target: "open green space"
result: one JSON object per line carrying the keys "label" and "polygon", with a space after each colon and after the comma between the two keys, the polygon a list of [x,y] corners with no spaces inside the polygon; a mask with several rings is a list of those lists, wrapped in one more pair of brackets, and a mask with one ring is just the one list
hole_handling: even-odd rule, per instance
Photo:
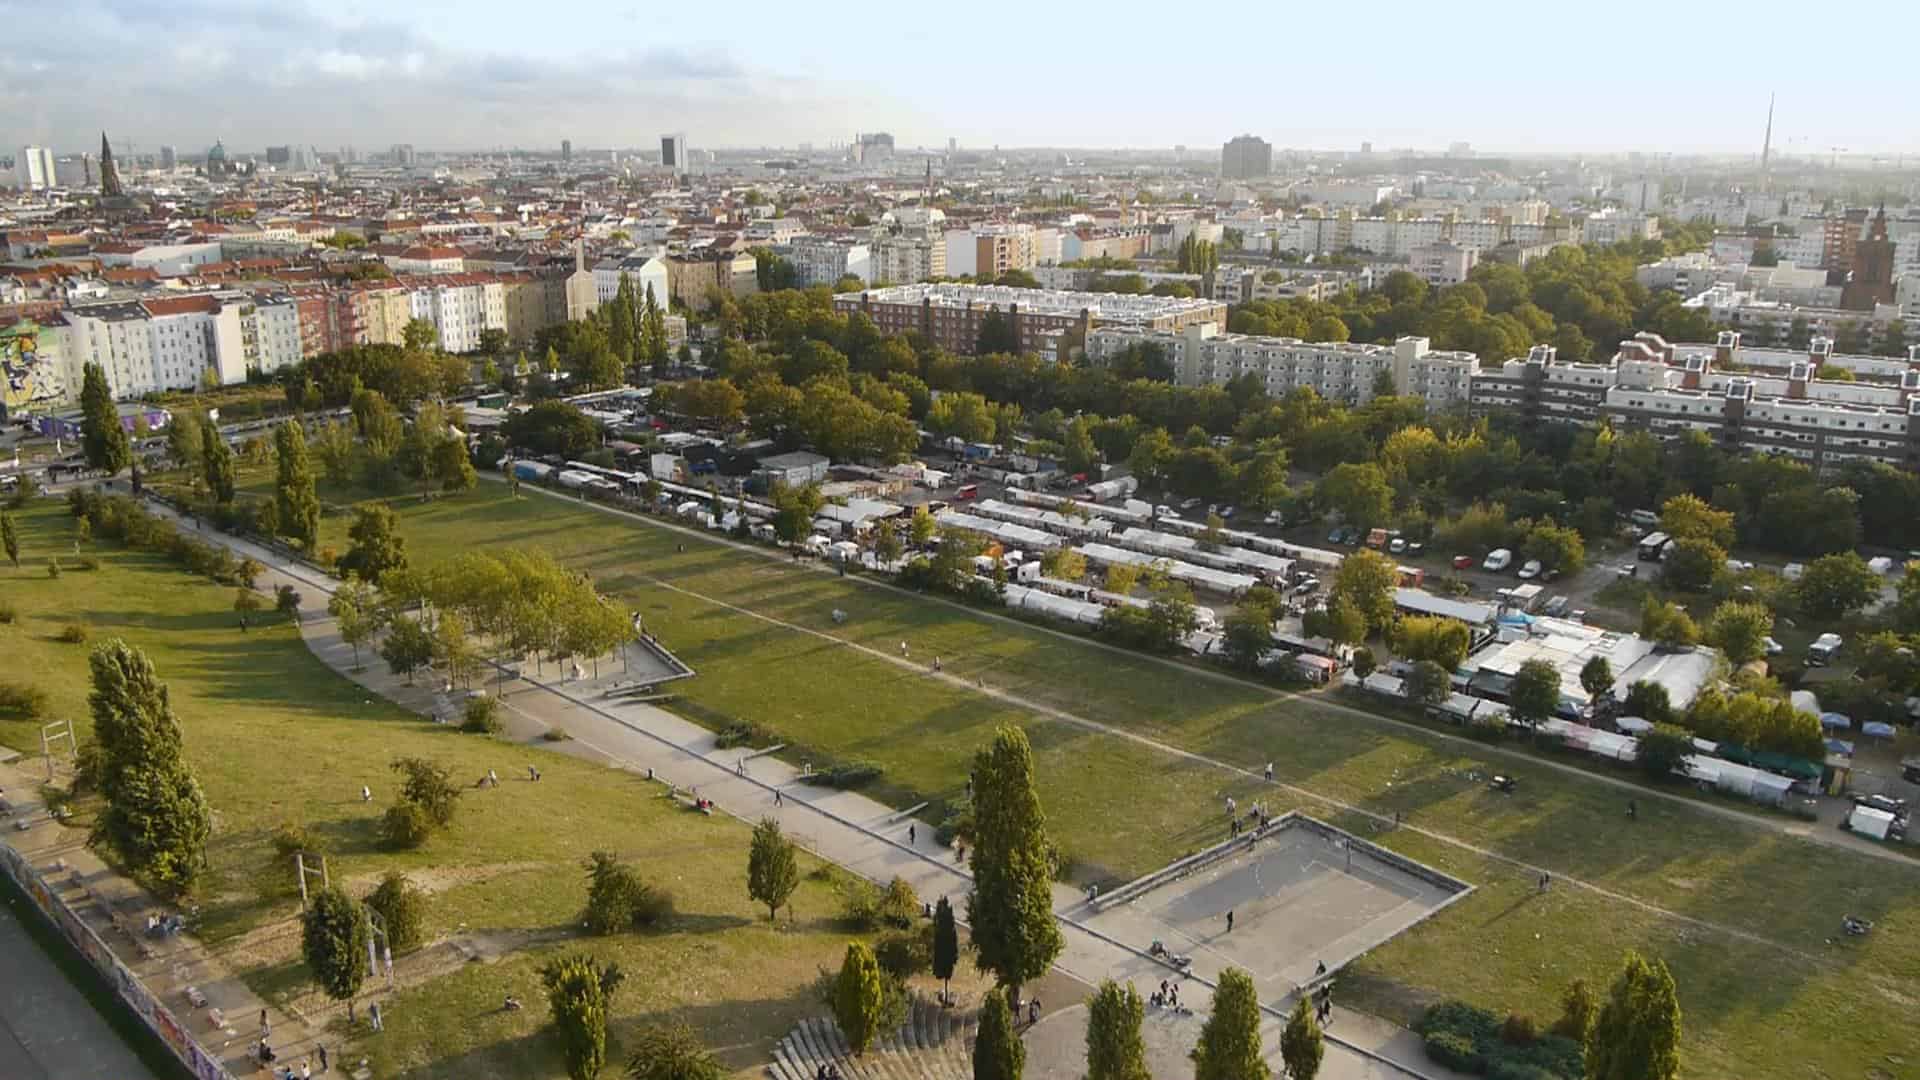
{"label": "open green space", "polygon": [[[1920,1037],[1897,1018],[1920,993],[1920,945],[1902,931],[1920,916],[1920,869],[1813,843],[1700,807],[1644,800],[1637,823],[1624,820],[1625,790],[1597,780],[1536,768],[1512,797],[1487,792],[1483,776],[1514,765],[1475,746],[1390,724],[1322,697],[1293,698],[926,599],[744,553],[716,542],[530,493],[512,500],[501,485],[485,484],[475,493],[398,507],[412,558],[427,563],[475,545],[542,545],[645,614],[650,627],[701,673],[677,688],[700,718],[755,720],[826,755],[877,762],[887,769],[881,794],[896,801],[954,798],[963,786],[967,755],[1009,716],[1029,727],[1053,830],[1084,876],[1133,876],[1223,833],[1222,794],[1327,814],[1365,832],[1373,823],[1209,764],[1010,704],[846,646],[849,642],[894,655],[904,639],[918,662],[941,656],[947,673],[1256,773],[1271,760],[1281,780],[1463,842],[1454,844],[1405,828],[1379,840],[1482,886],[1471,899],[1371,955],[1348,977],[1353,994],[1394,1016],[1442,994],[1547,1016],[1567,978],[1605,979],[1628,946],[1663,955],[1673,967],[1688,1014],[1688,1068],[1698,1075],[1783,1076],[1857,1074],[1863,1063],[1920,1062]],[[1620,895],[1557,886],[1541,896],[1532,873],[1502,860],[1537,864]],[[1874,936],[1831,943],[1843,913],[1879,921]],[[321,544],[345,550],[344,516],[325,520]]]}
{"label": "open green space", "polygon": [[[71,523],[63,502],[45,500],[18,514],[25,566],[0,568],[0,599],[16,611],[16,622],[0,626],[6,678],[36,682],[50,694],[45,718],[71,718],[87,740],[87,648],[54,639],[71,621],[88,625],[93,641],[117,635],[146,651],[167,683],[189,755],[216,817],[202,902],[201,937],[261,994],[312,1013],[324,1006],[298,958],[298,891],[290,865],[275,855],[269,835],[280,822],[300,823],[321,839],[333,879],[363,894],[389,869],[402,869],[429,892],[427,947],[397,963],[401,989],[386,1008],[386,1033],[335,1047],[335,1059],[368,1056],[378,1077],[562,1076],[535,970],[558,951],[584,947],[628,971],[611,1026],[614,1046],[644,1022],[684,1018],[735,1068],[760,1063],[796,1019],[821,1011],[809,988],[820,968],[837,964],[849,937],[834,923],[840,907],[830,883],[809,876],[794,899],[795,923],[771,927],[745,893],[746,826],[679,810],[657,784],[568,756],[542,754],[540,783],[520,780],[533,750],[435,725],[376,698],[315,660],[290,624],[276,619],[242,633],[232,610],[234,590],[210,584],[162,559],[100,543],[87,550],[101,566],[48,579],[44,558],[57,551],[74,563]],[[388,852],[376,842],[376,825],[398,784],[388,762],[405,754],[444,762],[463,785],[495,768],[503,779],[497,789],[465,791],[452,827],[411,853]],[[676,898],[677,914],[664,930],[584,939],[578,929],[588,852],[612,850]],[[39,721],[0,718],[0,742],[37,755]],[[528,1003],[517,1013],[499,1008],[509,992]],[[374,801],[361,801],[361,784],[372,786]],[[87,826],[87,805],[73,824]]]}

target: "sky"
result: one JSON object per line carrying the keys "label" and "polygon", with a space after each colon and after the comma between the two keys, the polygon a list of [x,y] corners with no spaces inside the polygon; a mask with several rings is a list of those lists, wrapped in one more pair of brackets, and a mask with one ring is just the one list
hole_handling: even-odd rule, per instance
{"label": "sky", "polygon": [[1920,28],[1920,4],[1875,0],[1822,10],[1764,0],[1741,7],[1620,0],[1604,5],[1475,0],[1453,5],[1384,0],[1368,5],[1231,0],[1195,7],[1121,0],[1098,3],[822,4],[736,0],[724,4],[498,0],[0,0],[0,23],[13,31],[0,60],[0,147],[97,148],[100,129],[145,154],[166,143],[193,157],[219,139],[240,153],[288,142],[376,151],[402,141],[424,150],[530,148],[656,147],[660,133],[684,130],[692,147],[827,146],[864,131],[892,131],[899,146],[1120,147],[1209,149],[1244,131],[1288,149],[1431,148],[1466,140],[1478,151],[1759,153],[1769,92],[1777,92],[1776,154],[1920,152],[1920,119],[1897,45],[1874,56],[1871,42],[1912,42]]}

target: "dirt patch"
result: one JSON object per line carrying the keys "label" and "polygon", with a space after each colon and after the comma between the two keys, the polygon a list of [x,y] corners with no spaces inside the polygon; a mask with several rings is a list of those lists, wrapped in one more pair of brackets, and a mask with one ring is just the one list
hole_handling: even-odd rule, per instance
{"label": "dirt patch", "polygon": [[[551,868],[554,864],[548,862],[524,861],[449,868],[426,868],[407,871],[405,875],[414,886],[430,896],[461,886],[484,884],[500,877]],[[347,882],[350,893],[360,895],[373,890],[384,875],[376,873],[353,875]]]}

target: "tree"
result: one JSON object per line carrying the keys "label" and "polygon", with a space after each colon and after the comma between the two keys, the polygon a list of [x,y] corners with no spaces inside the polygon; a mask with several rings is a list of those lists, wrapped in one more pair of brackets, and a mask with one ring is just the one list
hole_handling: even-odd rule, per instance
{"label": "tree", "polygon": [[547,992],[551,1015],[560,1032],[566,1071],[571,1080],[593,1080],[604,1066],[607,1026],[613,995],[625,977],[616,964],[603,965],[590,955],[582,953],[557,957],[539,969],[542,983]]}
{"label": "tree", "polygon": [[366,912],[336,884],[323,890],[312,898],[302,918],[302,956],[313,978],[331,998],[337,1001],[351,1000],[362,985],[367,969],[369,926]]}
{"label": "tree", "polygon": [[179,466],[186,469],[193,469],[200,466],[204,455],[204,441],[207,436],[206,428],[199,414],[183,409],[170,420],[167,432],[167,442],[169,457]]}
{"label": "tree", "polygon": [[88,698],[99,757],[98,786],[105,803],[90,835],[90,843],[103,843],[137,874],[165,896],[179,896],[190,890],[205,866],[205,845],[211,830],[211,814],[202,789],[184,760],[181,728],[170,704],[166,687],[143,652],[116,638],[98,644],[89,657],[92,688]]}
{"label": "tree", "polygon": [[1141,997],[1129,981],[1124,987],[1109,978],[1102,981],[1089,1003],[1086,1037],[1086,1080],[1152,1080],[1146,1061],[1142,1029],[1144,1009]]}
{"label": "tree", "polygon": [[1260,663],[1274,647],[1272,632],[1274,612],[1271,608],[1241,602],[1224,622],[1222,633],[1222,647],[1230,664],[1247,672],[1257,669]]}
{"label": "tree", "polygon": [[315,488],[315,480],[308,456],[303,426],[298,419],[284,421],[275,429],[274,438],[277,462],[277,472],[275,498],[281,527],[307,551],[312,551],[317,541],[320,511],[320,505]]}
{"label": "tree", "polygon": [[924,548],[931,540],[935,533],[936,523],[925,506],[917,506],[909,522],[909,539],[915,548]]}
{"label": "tree", "polygon": [[1707,538],[1692,536],[1675,541],[1663,560],[1662,579],[1675,589],[1692,592],[1705,591],[1725,568],[1727,556],[1723,548]]}
{"label": "tree", "polygon": [[1561,687],[1558,668],[1550,662],[1539,658],[1524,662],[1514,676],[1509,692],[1509,702],[1513,716],[1534,728],[1553,716],[1561,705]]}
{"label": "tree", "polygon": [[1336,466],[1322,478],[1316,490],[1318,499],[1322,504],[1340,513],[1344,521],[1355,526],[1369,527],[1387,524],[1392,511],[1393,490],[1380,466],[1369,462],[1347,462]]}
{"label": "tree", "polygon": [[397,534],[396,519],[391,507],[384,502],[364,503],[355,508],[355,518],[348,530],[350,545],[348,552],[339,560],[339,568],[345,573],[354,575],[371,585],[378,585],[384,576],[407,565],[404,538]]}
{"label": "tree", "polygon": [[441,665],[449,682],[463,687],[467,686],[480,667],[479,656],[468,634],[464,619],[457,611],[441,611],[434,622],[432,633],[433,644],[432,661]]}
{"label": "tree", "polygon": [[1410,662],[1431,661],[1445,672],[1455,671],[1465,659],[1471,643],[1471,632],[1466,624],[1456,619],[1440,616],[1404,616],[1395,623],[1391,636],[1391,644],[1395,653]]}
{"label": "tree", "polygon": [[654,294],[652,284],[646,285],[637,328],[637,344],[635,361],[650,366],[656,376],[663,372],[669,358],[669,342],[664,310]]}
{"label": "tree", "polygon": [[263,604],[257,593],[250,587],[242,586],[237,589],[233,607],[236,613],[240,614],[243,620],[249,615],[257,612],[262,609]]}
{"label": "tree", "polygon": [[1662,506],[1659,528],[1675,539],[1696,538],[1708,540],[1723,550],[1731,545],[1734,538],[1734,514],[1730,511],[1718,510],[1697,496],[1690,494],[1681,494],[1668,499]]}
{"label": "tree", "polygon": [[462,790],[451,782],[451,772],[446,767],[428,759],[403,757],[390,762],[390,767],[402,777],[401,800],[420,809],[434,825],[443,827],[451,823]]}
{"label": "tree", "polygon": [[1343,559],[1329,591],[1330,598],[1347,600],[1364,616],[1370,630],[1381,630],[1389,625],[1395,613],[1395,590],[1399,582],[1398,569],[1390,559],[1376,551],[1361,549]]}
{"label": "tree", "polygon": [[1762,603],[1730,601],[1720,605],[1710,617],[1704,629],[1704,640],[1721,650],[1732,664],[1739,665],[1764,657],[1766,653],[1766,640],[1773,630],[1774,618],[1772,611]]}
{"label": "tree", "polygon": [[757,823],[752,834],[748,870],[748,891],[751,899],[768,906],[770,923],[775,919],[778,908],[788,903],[800,880],[794,845],[783,833],[778,821],[770,816]]}
{"label": "tree", "polygon": [[1020,342],[1010,319],[997,309],[991,309],[981,318],[978,329],[975,352],[980,355],[1009,354],[1020,352]]}
{"label": "tree", "polygon": [[1672,1080],[1678,1074],[1681,1015],[1673,978],[1662,960],[1647,961],[1630,949],[1625,956],[1622,969],[1587,1033],[1585,1048],[1586,1076],[1591,1080]]}
{"label": "tree", "polygon": [[1576,573],[1584,568],[1586,556],[1584,539],[1578,529],[1546,523],[1534,525],[1521,544],[1523,554],[1528,558],[1540,561],[1544,568],[1570,574]]}
{"label": "tree", "polygon": [[1017,1000],[1010,989],[989,991],[984,997],[974,1044],[973,1073],[974,1080],[1020,1080],[1025,1061],[1025,1049],[1015,1030],[1015,1018],[1009,1001]]}
{"label": "tree", "polygon": [[501,430],[512,445],[533,454],[554,455],[577,459],[600,446],[600,431],[599,424],[569,403],[551,400],[540,402],[523,412],[509,416]]}
{"label": "tree", "polygon": [[997,729],[992,745],[976,753],[973,766],[975,827],[971,862],[975,885],[967,900],[977,967],[992,973],[1016,998],[1020,984],[1044,974],[1065,945],[1052,913],[1051,883],[1053,864],[1042,808],[1035,788],[1031,748],[1023,729],[1008,725]]}
{"label": "tree", "polygon": [[649,1025],[641,1030],[634,1039],[634,1047],[628,1058],[627,1080],[725,1080],[729,1073],[702,1044],[690,1026],[683,1023]]}
{"label": "tree", "polygon": [[1801,610],[1814,619],[1830,620],[1843,617],[1867,605],[1880,594],[1880,581],[1864,560],[1854,552],[1842,552],[1821,557],[1808,564],[1801,579],[1794,585],[1794,598]]}
{"label": "tree", "polygon": [[855,941],[848,944],[840,971],[834,980],[832,1010],[837,1024],[848,1045],[856,1055],[865,1053],[879,1033],[879,1022],[886,1003],[887,987],[873,952],[864,942]]}
{"label": "tree", "polygon": [[82,450],[88,466],[115,475],[132,463],[132,454],[129,439],[111,395],[103,368],[99,364],[87,363],[84,367],[81,397],[82,415]]}
{"label": "tree", "polygon": [[230,504],[233,500],[235,489],[235,467],[233,451],[229,443],[216,431],[209,430],[203,442],[203,453],[202,466],[209,495],[220,505]]}
{"label": "tree", "polygon": [[385,639],[380,646],[380,655],[387,663],[392,673],[405,675],[409,686],[413,684],[413,672],[431,663],[434,653],[435,643],[431,634],[419,620],[402,616],[392,620]]}
{"label": "tree", "polygon": [[4,550],[12,566],[17,569],[20,565],[20,545],[15,521],[12,513],[0,512],[0,546],[4,546]]}
{"label": "tree", "polygon": [[1236,968],[1221,970],[1213,999],[1213,1008],[1190,1055],[1195,1063],[1195,1080],[1267,1080],[1270,1073],[1263,1059],[1259,1028],[1261,1017],[1253,980],[1246,971]]}
{"label": "tree", "polygon": [[396,954],[411,952],[424,943],[424,925],[426,893],[399,871],[388,871],[383,877],[379,886],[367,897],[366,905],[379,915],[391,951]]}
{"label": "tree", "polygon": [[605,851],[595,851],[590,854],[586,867],[588,874],[588,891],[583,920],[590,931],[599,935],[609,935],[631,929],[635,924],[641,901],[649,889],[633,869]]}
{"label": "tree", "polygon": [[932,956],[931,965],[933,975],[943,981],[943,996],[950,991],[950,981],[958,962],[959,948],[957,926],[952,906],[946,897],[942,896],[935,908],[933,927]]}
{"label": "tree", "polygon": [[1551,1029],[1553,1033],[1584,1045],[1598,1006],[1591,989],[1584,979],[1575,979],[1567,987],[1562,996],[1562,1014]]}
{"label": "tree", "polygon": [[328,612],[336,621],[336,629],[343,641],[353,649],[355,669],[359,669],[359,647],[379,629],[377,602],[368,588],[358,580],[350,580],[329,598]]}
{"label": "tree", "polygon": [[1686,757],[1694,752],[1691,733],[1685,728],[1669,724],[1657,724],[1654,728],[1641,734],[1637,740],[1635,764],[1651,777],[1657,779],[1669,776],[1679,768]]}
{"label": "tree", "polygon": [[1320,1070],[1325,1051],[1322,1033],[1307,996],[1303,994],[1298,1000],[1281,1035],[1281,1053],[1287,1077],[1291,1080],[1314,1080]]}
{"label": "tree", "polygon": [[1650,595],[1643,601],[1639,633],[1641,637],[1651,640],[1663,648],[1674,650],[1693,647],[1700,639],[1699,630],[1684,608],[1673,602],[1663,602]]}
{"label": "tree", "polygon": [[1405,691],[1409,700],[1431,707],[1437,706],[1446,701],[1452,690],[1449,670],[1430,660],[1421,660],[1413,665],[1405,679]]}
{"label": "tree", "polygon": [[1309,636],[1324,638],[1337,645],[1357,645],[1365,640],[1367,628],[1366,616],[1347,596],[1333,596],[1325,607],[1309,610],[1302,619],[1303,629]]}

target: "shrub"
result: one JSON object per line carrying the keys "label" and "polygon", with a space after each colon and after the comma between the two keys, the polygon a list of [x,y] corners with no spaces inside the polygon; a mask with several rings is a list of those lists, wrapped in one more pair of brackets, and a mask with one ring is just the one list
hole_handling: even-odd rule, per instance
{"label": "shrub", "polygon": [[44,711],[47,701],[46,692],[37,685],[10,681],[0,681],[0,714],[19,719],[34,719]]}
{"label": "shrub", "polygon": [[974,829],[974,817],[972,809],[970,807],[950,812],[936,829],[936,841],[942,845],[951,847],[955,842],[971,842]]}
{"label": "shrub", "polygon": [[671,891],[660,886],[643,885],[633,903],[633,923],[644,928],[656,928],[671,919],[676,909],[675,899]]}
{"label": "shrub", "polygon": [[18,619],[17,610],[10,602],[0,601],[0,624],[13,624]]}
{"label": "shrub", "polygon": [[569,740],[572,736],[563,728],[554,725],[543,732],[541,738],[546,741],[553,742],[560,742]]}
{"label": "shrub", "polygon": [[317,853],[324,850],[317,836],[303,824],[290,821],[283,821],[274,827],[270,837],[270,842],[279,856],[286,858],[298,853]]}
{"label": "shrub", "polygon": [[930,970],[932,963],[932,925],[929,921],[917,931],[895,931],[882,936],[874,945],[876,958],[882,971],[897,980],[903,981]]}
{"label": "shrub", "polygon": [[1450,1031],[1434,1031],[1424,1036],[1424,1046],[1427,1056],[1436,1063],[1449,1068],[1467,1072],[1479,1072],[1482,1062],[1475,1050],[1473,1041],[1465,1035]]}
{"label": "shrub", "polygon": [[1542,1067],[1531,1063],[1505,1058],[1488,1061],[1486,1073],[1488,1080],[1562,1080],[1561,1075]]}
{"label": "shrub", "polygon": [[1501,1027],[1501,1040],[1513,1046],[1526,1047],[1537,1041],[1539,1034],[1535,1021],[1530,1016],[1519,1013],[1510,1013]]}
{"label": "shrub", "polygon": [[857,932],[870,932],[880,928],[882,921],[880,906],[882,896],[877,888],[866,880],[849,876],[836,883],[842,906],[842,921],[848,929]]}
{"label": "shrub", "polygon": [[490,697],[475,697],[468,700],[464,709],[461,730],[472,733],[489,734],[497,734],[502,726],[498,716],[497,701]]}
{"label": "shrub", "polygon": [[398,871],[389,871],[383,878],[380,885],[367,897],[366,904],[381,916],[388,939],[388,944],[393,953],[400,954],[412,951],[420,946],[424,935],[425,893]]}
{"label": "shrub", "polygon": [[878,899],[876,913],[879,920],[885,924],[898,929],[909,928],[921,910],[921,902],[910,884],[900,877],[895,876]]}
{"label": "shrub", "polygon": [[65,643],[78,644],[86,642],[89,636],[89,632],[83,624],[75,623],[69,623],[58,633],[58,640]]}
{"label": "shrub", "polygon": [[752,722],[735,722],[724,727],[716,736],[716,747],[722,749],[741,747],[754,748],[763,748],[774,744],[779,741],[777,734],[762,725]]}
{"label": "shrub", "polygon": [[382,838],[389,847],[397,849],[414,849],[424,843],[430,834],[433,826],[432,821],[424,809],[411,802],[398,802],[389,808],[382,818],[381,831]]}
{"label": "shrub", "polygon": [[813,783],[837,789],[856,789],[867,785],[881,776],[884,772],[879,765],[869,762],[855,762],[832,765],[811,778]]}
{"label": "shrub", "polygon": [[84,571],[97,571],[100,566],[100,561],[96,556],[90,555],[86,555],[77,559],[75,564],[78,569]]}

